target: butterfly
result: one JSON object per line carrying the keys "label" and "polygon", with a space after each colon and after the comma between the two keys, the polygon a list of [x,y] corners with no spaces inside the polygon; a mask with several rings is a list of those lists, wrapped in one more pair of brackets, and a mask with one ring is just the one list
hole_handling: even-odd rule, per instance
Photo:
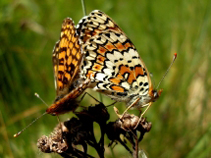
{"label": "butterfly", "polygon": [[57,96],[53,104],[47,108],[46,113],[54,115],[57,115],[65,113],[70,111],[74,111],[79,105],[77,100],[76,102],[76,98],[80,96],[87,87],[89,85],[90,81],[89,79],[84,80],[79,77],[80,66],[82,59],[83,55],[81,52],[81,48],[79,44],[79,37],[76,33],[76,31],[73,20],[70,18],[66,18],[63,22],[61,32],[60,39],[56,44],[54,48],[52,57],[54,74],[55,85],[56,93]]}
{"label": "butterfly", "polygon": [[[63,22],[61,31],[60,40],[56,44],[53,50],[52,60],[53,62],[54,77],[56,93],[57,96],[53,104],[47,108],[46,112],[32,122],[30,124],[14,135],[14,137],[18,137],[19,135],[45,114],[58,115],[71,111],[75,111],[75,109],[79,106],[79,102],[75,99],[80,96],[88,86],[90,82],[89,78],[84,80],[79,77],[80,65],[82,61],[83,54],[81,52],[81,48],[79,44],[79,37],[76,33],[76,29],[75,28],[74,23],[71,18],[66,18]],[[34,94],[42,100],[37,93]]]}
{"label": "butterfly", "polygon": [[149,72],[146,67],[143,61],[140,57],[134,45],[131,41],[112,19],[104,13],[98,10],[94,10],[87,16],[81,19],[81,20],[77,26],[77,33],[79,36],[79,43],[84,54],[83,61],[81,65],[80,77],[85,79],[90,78],[92,87],[91,88],[108,96],[114,100],[122,102],[125,102],[128,107],[124,114],[130,107],[135,107],[140,108],[149,105],[153,102],[158,99],[161,94],[162,90],[157,91],[153,87]]}

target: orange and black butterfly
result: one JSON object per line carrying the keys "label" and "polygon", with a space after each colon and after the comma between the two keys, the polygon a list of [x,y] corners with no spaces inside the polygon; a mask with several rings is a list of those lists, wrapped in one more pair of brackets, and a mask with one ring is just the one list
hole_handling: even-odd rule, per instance
{"label": "orange and black butterfly", "polygon": [[53,51],[52,61],[53,61],[54,76],[56,93],[57,96],[54,102],[46,111],[48,114],[57,115],[65,113],[70,111],[74,111],[78,106],[78,102],[76,100],[77,97],[81,95],[88,85],[89,83],[89,79],[85,80],[80,79],[79,76],[80,66],[82,59],[83,54],[82,56],[81,50],[75,28],[73,20],[70,18],[66,18],[63,22],[61,32],[60,39],[56,44]]}
{"label": "orange and black butterfly", "polygon": [[[60,39],[56,44],[54,48],[52,57],[55,83],[56,93],[57,96],[53,104],[50,107],[49,106],[44,114],[37,118],[26,127],[14,135],[14,137],[18,137],[23,131],[31,125],[38,119],[42,116],[46,114],[57,115],[65,113],[70,111],[74,111],[79,105],[78,101],[75,99],[80,96],[87,87],[88,86],[90,81],[89,79],[85,79],[85,80],[79,78],[79,73],[80,69],[79,69],[82,59],[82,55],[80,46],[78,41],[78,37],[74,26],[74,22],[70,18],[66,18],[63,22],[62,26]],[[39,95],[35,93],[35,94],[39,99]]]}

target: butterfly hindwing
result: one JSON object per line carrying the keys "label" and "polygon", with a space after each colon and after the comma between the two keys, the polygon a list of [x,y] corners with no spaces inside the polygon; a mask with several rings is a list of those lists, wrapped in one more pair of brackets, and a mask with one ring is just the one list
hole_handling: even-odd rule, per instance
{"label": "butterfly hindwing", "polygon": [[[135,94],[143,95],[147,94],[151,85],[151,81],[147,70],[145,65],[139,56],[138,52],[133,44],[129,39],[115,23],[112,19],[105,14],[100,11],[96,10],[92,12],[88,16],[81,20],[81,22],[78,26],[79,39],[81,43],[84,55],[85,55],[81,73],[82,78],[92,77],[92,82],[96,83],[94,89],[98,91],[104,92],[106,94],[111,96],[111,98],[116,99],[123,96],[127,96],[125,100],[131,99],[129,98]],[[91,77],[90,74],[95,74]]]}
{"label": "butterfly hindwing", "polygon": [[63,22],[61,32],[60,40],[57,42],[53,52],[53,58],[52,56],[54,71],[54,75],[57,94],[58,95],[65,94],[69,92],[69,88],[75,78],[76,74],[78,73],[79,67],[78,65],[80,64],[82,57],[82,55],[78,41],[78,37],[75,30],[74,22],[70,18],[66,18]]}
{"label": "butterfly hindwing", "polygon": [[81,80],[79,77],[80,66],[82,58],[82,55],[81,50],[75,28],[74,23],[71,18],[66,18],[63,22],[61,32],[60,39],[56,44],[54,48],[52,57],[54,74],[55,84],[57,96],[54,102],[46,111],[48,114],[57,115],[65,113],[70,111],[74,111],[79,105],[77,101],[76,100],[77,97],[83,93],[83,92],[87,87],[89,83],[89,80]]}

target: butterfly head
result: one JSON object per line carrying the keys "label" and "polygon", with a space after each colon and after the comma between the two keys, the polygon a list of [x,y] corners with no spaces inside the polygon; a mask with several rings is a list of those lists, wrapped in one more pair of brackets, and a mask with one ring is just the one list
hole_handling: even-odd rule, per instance
{"label": "butterfly head", "polygon": [[159,89],[161,90],[153,90],[150,92],[151,98],[152,103],[153,102],[157,100],[160,96],[163,90],[164,89]]}

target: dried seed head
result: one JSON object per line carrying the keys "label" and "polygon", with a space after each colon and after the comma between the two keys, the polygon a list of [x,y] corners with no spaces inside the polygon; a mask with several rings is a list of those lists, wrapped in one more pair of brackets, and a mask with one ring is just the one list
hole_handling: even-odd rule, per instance
{"label": "dried seed head", "polygon": [[54,130],[49,137],[47,136],[42,136],[42,137],[38,139],[37,145],[39,149],[43,152],[48,153],[54,152],[57,153],[61,153],[67,150],[68,148],[68,147],[65,141],[62,137],[61,126],[65,126],[62,124],[60,124],[56,126]]}

